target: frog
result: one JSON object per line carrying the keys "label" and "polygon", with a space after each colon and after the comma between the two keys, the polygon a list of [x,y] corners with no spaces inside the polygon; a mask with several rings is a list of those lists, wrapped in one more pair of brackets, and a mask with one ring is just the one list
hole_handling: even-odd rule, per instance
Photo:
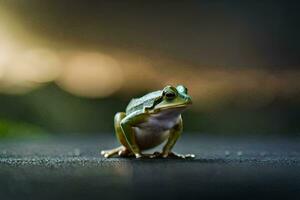
{"label": "frog", "polygon": [[[119,112],[115,114],[114,121],[115,134],[117,139],[121,144],[121,146],[108,150],[101,151],[101,154],[106,158],[110,158],[114,156],[124,157],[147,158],[194,158],[195,154],[178,154],[172,151],[175,144],[183,131],[183,122],[181,114],[192,104],[192,98],[188,93],[188,89],[182,85],[175,86],[167,85],[161,90],[151,92],[139,98],[133,98],[127,106],[125,112]],[[151,154],[146,154],[142,152],[158,146],[165,142],[161,152],[155,152]]]}

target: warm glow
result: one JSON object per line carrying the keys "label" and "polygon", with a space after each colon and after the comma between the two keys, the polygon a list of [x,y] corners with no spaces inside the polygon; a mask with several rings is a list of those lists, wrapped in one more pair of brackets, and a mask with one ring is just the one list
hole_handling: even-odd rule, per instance
{"label": "warm glow", "polygon": [[90,97],[103,97],[108,96],[115,92],[122,86],[123,80],[123,75],[120,67],[117,61],[111,57],[107,55],[99,53],[76,53],[71,56],[64,67],[62,74],[58,80],[57,79],[57,84],[67,91],[76,95]]}
{"label": "warm glow", "polygon": [[22,41],[28,42],[29,40],[25,31],[10,13],[4,12],[0,8],[0,89],[2,93],[18,94],[27,92],[38,86],[42,83],[51,82],[59,76],[61,65],[59,58],[53,51],[42,48],[36,48]]}
{"label": "warm glow", "polygon": [[196,106],[202,109],[209,109],[228,101],[245,106],[257,106],[266,105],[278,96],[285,97],[291,97],[300,93],[300,70],[271,71],[266,68],[228,68],[206,67],[193,65],[161,55],[146,55],[124,49],[108,48],[97,50],[87,50],[75,51],[73,46],[63,49],[44,41],[24,28],[12,14],[0,8],[0,93],[22,94],[40,86],[44,83],[54,82],[66,91],[79,96],[90,97],[107,97],[117,92],[127,98],[143,92],[161,88],[168,84],[183,84],[188,87]]}
{"label": "warm glow", "polygon": [[12,44],[11,44],[4,38],[2,38],[1,32],[0,34],[0,68],[3,68],[4,66],[4,65],[8,64],[9,60],[11,59],[15,52],[14,53],[14,48]]}
{"label": "warm glow", "polygon": [[59,58],[53,53],[49,50],[41,49],[34,50],[29,50],[20,52],[16,52],[6,63],[1,66],[0,75],[2,74],[2,79],[1,90],[6,93],[23,93],[29,91],[34,88],[38,86],[42,83],[51,82],[59,76],[61,68],[61,64]]}
{"label": "warm glow", "polygon": [[43,49],[37,49],[35,50],[29,50],[19,55],[10,63],[10,67],[7,70],[7,75],[10,80],[18,82],[26,82],[26,81],[34,83],[43,83],[52,81],[58,77],[60,73],[61,67],[60,60],[57,55],[49,50]]}
{"label": "warm glow", "polygon": [[[2,77],[3,78],[5,70],[5,68],[7,68],[10,63],[10,61],[14,59],[14,57],[18,52],[19,49],[18,49],[16,44],[14,42],[9,33],[6,32],[9,30],[4,29],[4,26],[2,21],[0,21],[0,81]],[[0,11],[1,13],[1,9]],[[0,16],[1,18],[1,14]]]}
{"label": "warm glow", "polygon": [[[17,40],[16,35],[16,31],[20,34],[24,31],[20,29],[20,28],[18,23],[14,20],[15,18],[8,12],[4,9],[0,7],[0,67],[4,68],[2,67],[7,64],[8,64],[11,59],[14,59],[14,55],[18,53],[23,47],[23,45]],[[22,41],[23,38],[19,40]]]}

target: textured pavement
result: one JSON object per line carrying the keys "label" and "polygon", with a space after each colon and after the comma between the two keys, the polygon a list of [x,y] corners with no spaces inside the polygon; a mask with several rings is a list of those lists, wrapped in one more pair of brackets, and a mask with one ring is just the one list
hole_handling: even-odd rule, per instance
{"label": "textured pavement", "polygon": [[300,137],[292,138],[269,136],[260,137],[256,136],[238,137],[226,136],[212,136],[185,133],[176,145],[175,152],[196,154],[196,159],[192,160],[160,159],[151,160],[121,159],[117,158],[105,159],[100,156],[100,150],[118,146],[113,135],[82,137],[53,137],[41,139],[13,140],[6,140],[0,141],[0,199],[109,199],[180,199],[184,198],[195,199],[272,199],[276,198],[291,199],[297,199],[300,194]]}

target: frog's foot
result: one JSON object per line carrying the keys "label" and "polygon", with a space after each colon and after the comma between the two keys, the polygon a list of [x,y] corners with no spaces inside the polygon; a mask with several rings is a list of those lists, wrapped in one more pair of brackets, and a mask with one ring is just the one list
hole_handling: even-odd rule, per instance
{"label": "frog's foot", "polygon": [[105,150],[101,151],[101,156],[102,154],[105,158],[109,158],[115,155],[119,154],[120,151],[124,151],[126,148],[123,146],[122,146],[109,150]]}
{"label": "frog's foot", "polygon": [[134,155],[129,149],[125,148],[123,149],[119,151],[118,150],[118,155],[121,157],[136,157]]}
{"label": "frog's foot", "polygon": [[149,157],[152,158],[164,158],[179,159],[194,159],[195,157],[195,155],[193,154],[188,154],[182,155],[184,154],[178,154],[174,152],[169,152],[171,153],[166,154],[162,152],[155,152]]}

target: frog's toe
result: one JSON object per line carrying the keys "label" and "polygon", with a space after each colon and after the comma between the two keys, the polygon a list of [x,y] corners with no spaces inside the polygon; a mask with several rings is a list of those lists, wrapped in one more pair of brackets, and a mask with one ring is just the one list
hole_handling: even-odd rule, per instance
{"label": "frog's toe", "polygon": [[185,158],[190,159],[194,159],[195,158],[195,154],[187,154],[186,153]]}
{"label": "frog's toe", "polygon": [[149,155],[149,158],[157,158],[161,157],[162,154],[159,152],[154,152],[153,154]]}
{"label": "frog's toe", "polygon": [[101,153],[101,155],[105,156],[106,155],[108,151],[104,150],[102,150]]}
{"label": "frog's toe", "polygon": [[168,157],[169,158],[176,158],[183,159],[186,157],[184,155],[173,152],[170,152],[167,156],[167,157],[164,157],[167,158]]}
{"label": "frog's toe", "polygon": [[173,153],[172,151],[170,156],[175,158],[190,159],[194,159],[195,157],[195,155],[193,154],[184,154],[186,155],[182,154],[178,154],[174,152]]}
{"label": "frog's toe", "polygon": [[106,158],[108,158],[113,155],[114,154],[112,154],[107,151],[101,151],[101,155],[105,157]]}
{"label": "frog's toe", "polygon": [[169,156],[169,155],[162,152],[155,152],[148,157],[153,158],[168,158]]}
{"label": "frog's toe", "polygon": [[125,147],[122,146],[118,147],[114,149],[109,150],[105,150],[101,151],[101,156],[102,154],[105,158],[109,158],[117,154],[118,154],[119,151],[124,150],[124,148]]}
{"label": "frog's toe", "polygon": [[120,150],[118,153],[119,156],[122,157],[133,157],[133,154],[130,150],[126,149],[122,149],[124,150]]}
{"label": "frog's toe", "polygon": [[143,154],[137,153],[136,152],[135,157],[138,159],[145,158],[145,156],[141,155]]}

